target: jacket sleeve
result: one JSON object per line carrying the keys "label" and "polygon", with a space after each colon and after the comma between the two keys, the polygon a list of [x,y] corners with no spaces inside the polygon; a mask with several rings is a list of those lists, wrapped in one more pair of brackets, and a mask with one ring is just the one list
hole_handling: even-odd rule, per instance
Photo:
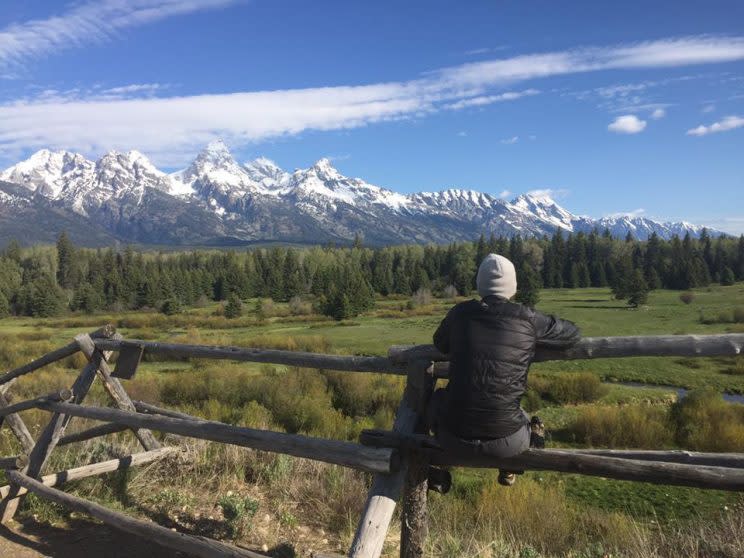
{"label": "jacket sleeve", "polygon": [[568,348],[576,344],[581,338],[580,330],[573,322],[558,318],[552,315],[546,315],[540,312],[535,312],[535,321],[537,341],[538,346],[555,349],[561,349]]}
{"label": "jacket sleeve", "polygon": [[436,348],[442,353],[447,354],[450,352],[450,336],[454,310],[454,307],[447,314],[438,327],[433,336],[433,342]]}

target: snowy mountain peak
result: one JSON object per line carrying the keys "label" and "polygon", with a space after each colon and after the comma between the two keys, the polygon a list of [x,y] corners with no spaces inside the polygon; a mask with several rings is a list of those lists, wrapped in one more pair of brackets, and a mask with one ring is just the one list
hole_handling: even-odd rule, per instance
{"label": "snowy mountain peak", "polygon": [[244,164],[243,168],[249,177],[256,182],[260,183],[266,187],[269,187],[281,184],[290,176],[273,161],[264,157],[260,157]]}
{"label": "snowy mountain peak", "polygon": [[513,200],[509,204],[514,211],[536,216],[547,223],[565,230],[569,231],[573,230],[573,222],[577,217],[564,209],[553,200],[548,193],[541,193],[533,192],[518,196]]}
{"label": "snowy mountain peak", "polygon": [[146,156],[135,150],[125,152],[111,151],[107,153],[96,162],[95,195],[107,191],[112,195],[121,195],[125,193],[134,193],[140,197],[145,187],[151,187],[167,192],[171,192],[170,178],[152,164]]}
{"label": "snowy mountain peak", "polygon": [[342,180],[344,177],[332,164],[329,158],[320,158],[308,171],[315,173],[321,180],[329,181]]}
{"label": "snowy mountain peak", "polygon": [[233,188],[244,189],[245,182],[250,181],[243,170],[233,157],[225,143],[221,140],[215,140],[210,143],[200,152],[192,163],[186,170],[176,174],[175,178],[184,183],[192,183],[199,181],[215,185],[221,190],[225,191]]}
{"label": "snowy mountain peak", "polygon": [[536,203],[546,205],[558,205],[552,197],[549,191],[533,191],[520,195],[515,198],[515,201],[520,200],[524,200],[530,203]]}
{"label": "snowy mountain peak", "polygon": [[210,142],[200,153],[199,157],[215,159],[228,158],[232,158],[231,152],[225,142],[221,138]]}
{"label": "snowy mountain peak", "polygon": [[160,171],[142,153],[110,151],[94,162],[74,152],[42,150],[0,173],[0,209],[48,203],[58,211],[70,210],[108,224],[115,233],[158,244],[164,234],[169,242],[217,242],[226,238],[243,241],[268,240],[303,242],[345,241],[359,233],[372,243],[443,242],[476,238],[480,234],[540,236],[560,231],[576,233],[608,228],[616,238],[630,233],[639,240],[655,233],[666,239],[675,234],[699,236],[701,228],[687,223],[663,223],[636,215],[612,215],[599,219],[575,216],[555,202],[548,191],[534,191],[506,201],[494,195],[469,189],[455,188],[440,191],[402,194],[341,174],[326,157],[307,168],[288,173],[263,156],[240,166],[223,141],[214,141],[204,148],[185,170],[169,175]]}
{"label": "snowy mountain peak", "polygon": [[0,173],[0,180],[19,184],[46,197],[57,198],[64,188],[66,177],[92,170],[93,164],[80,154],[61,150],[57,151],[51,151],[47,149],[42,149],[31,155],[28,159],[13,166]]}

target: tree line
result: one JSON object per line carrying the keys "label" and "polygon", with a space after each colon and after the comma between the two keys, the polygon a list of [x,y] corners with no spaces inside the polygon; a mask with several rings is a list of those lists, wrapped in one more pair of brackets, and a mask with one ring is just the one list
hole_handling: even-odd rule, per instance
{"label": "tree line", "polygon": [[23,249],[12,241],[0,252],[0,315],[50,316],[69,310],[89,313],[101,310],[118,311],[147,308],[172,311],[204,301],[243,300],[260,296],[282,302],[304,298],[314,301],[317,311],[340,319],[358,314],[372,307],[376,295],[409,295],[423,291],[451,295],[469,295],[474,288],[478,263],[491,251],[506,256],[515,263],[520,289],[517,299],[534,306],[539,288],[611,287],[620,299],[658,288],[689,289],[715,283],[729,284],[744,279],[744,237],[711,237],[705,230],[697,240],[688,235],[665,240],[653,234],[648,241],[613,238],[609,232],[562,234],[539,238],[481,236],[477,241],[437,245],[408,245],[378,248],[365,247],[358,239],[352,247],[289,247],[251,248],[245,250],[157,252],[124,248],[91,249],[76,247],[63,232],[54,247],[40,246]]}

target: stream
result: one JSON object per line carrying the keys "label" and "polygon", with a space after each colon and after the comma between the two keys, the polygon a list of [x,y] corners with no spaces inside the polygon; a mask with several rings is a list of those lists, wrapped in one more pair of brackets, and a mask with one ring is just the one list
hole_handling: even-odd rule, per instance
{"label": "stream", "polygon": [[[670,385],[664,385],[650,384],[639,382],[602,382],[608,385],[621,385],[633,387],[654,388],[675,391],[677,394],[678,399],[683,399],[687,394],[689,390],[682,387]],[[735,403],[744,404],[744,395],[738,394],[733,394],[724,392],[722,395],[724,400],[730,402]]]}

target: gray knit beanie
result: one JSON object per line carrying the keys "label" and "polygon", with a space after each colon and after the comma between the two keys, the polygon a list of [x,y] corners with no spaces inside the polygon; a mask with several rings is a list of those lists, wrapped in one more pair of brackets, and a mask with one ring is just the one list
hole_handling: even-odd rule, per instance
{"label": "gray knit beanie", "polygon": [[494,295],[509,299],[516,295],[517,285],[515,268],[512,262],[508,259],[500,255],[491,253],[486,256],[479,267],[476,280],[478,292],[482,298],[483,297]]}

